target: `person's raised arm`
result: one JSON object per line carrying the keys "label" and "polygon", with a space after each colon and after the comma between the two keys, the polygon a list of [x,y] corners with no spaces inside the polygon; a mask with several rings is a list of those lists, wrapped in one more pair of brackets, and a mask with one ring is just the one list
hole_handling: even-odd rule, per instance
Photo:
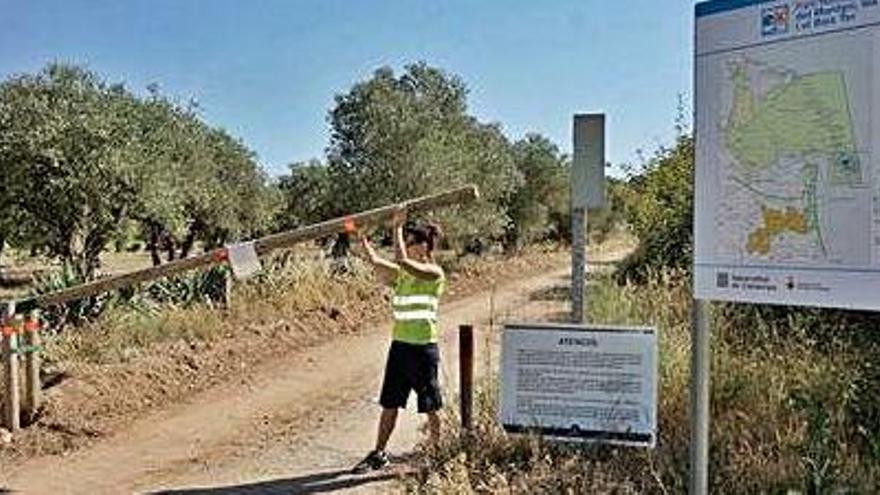
{"label": "person's raised arm", "polygon": [[423,263],[408,258],[399,260],[398,261],[399,266],[408,273],[418,279],[431,281],[436,280],[444,276],[443,270],[439,265],[431,263]]}
{"label": "person's raised arm", "polygon": [[393,219],[394,229],[394,238],[396,261],[399,267],[417,279],[434,281],[444,276],[442,269],[438,264],[419,262],[408,257],[403,230],[403,225],[406,218],[406,214],[405,210],[398,210],[394,215]]}
{"label": "person's raised arm", "polygon": [[368,260],[374,267],[379,278],[385,285],[393,285],[401,269],[399,265],[383,258],[378,255],[367,236],[361,235],[360,241]]}

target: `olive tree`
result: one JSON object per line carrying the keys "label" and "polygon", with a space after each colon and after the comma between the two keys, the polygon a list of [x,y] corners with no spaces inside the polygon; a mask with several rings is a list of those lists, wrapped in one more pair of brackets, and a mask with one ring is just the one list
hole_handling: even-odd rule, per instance
{"label": "olive tree", "polygon": [[422,63],[407,66],[402,74],[397,75],[389,68],[378,69],[370,79],[356,84],[349,92],[337,96],[329,116],[332,132],[328,153],[330,181],[335,202],[331,208],[336,214],[373,207],[469,183],[478,185],[483,195],[478,205],[459,211],[445,212],[438,217],[444,223],[450,240],[459,246],[484,244],[502,233],[509,221],[503,206],[521,180],[509,143],[497,125],[482,123],[467,113],[466,88],[460,78]]}
{"label": "olive tree", "polygon": [[6,177],[3,194],[5,198],[3,208],[15,210],[18,220],[14,234],[32,244],[39,244],[49,254],[69,261],[80,276],[90,278],[98,267],[99,254],[128,213],[136,193],[123,151],[129,135],[129,123],[125,117],[125,90],[119,85],[108,85],[91,73],[76,67],[53,64],[38,74],[13,77],[0,85],[0,114],[4,115],[0,129],[0,161]]}

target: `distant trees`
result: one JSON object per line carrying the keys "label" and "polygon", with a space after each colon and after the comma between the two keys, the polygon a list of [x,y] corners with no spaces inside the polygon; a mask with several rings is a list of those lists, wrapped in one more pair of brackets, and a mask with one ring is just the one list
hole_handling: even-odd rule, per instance
{"label": "distant trees", "polygon": [[497,125],[481,123],[467,113],[466,89],[461,79],[422,63],[407,66],[399,77],[389,68],[378,69],[369,80],[357,84],[348,92],[338,96],[329,116],[332,132],[328,155],[328,169],[336,213],[360,210],[470,183],[480,186],[482,200],[474,207],[440,214],[450,242],[457,247],[472,246],[487,238],[502,234],[510,220],[503,206],[523,179],[515,164],[511,147]]}
{"label": "distant trees", "polygon": [[511,220],[506,230],[505,243],[509,248],[515,248],[523,244],[550,237],[559,238],[560,234],[568,230],[570,194],[570,163],[560,152],[557,146],[547,138],[537,134],[530,134],[512,145],[515,166],[523,179],[510,197],[506,208]]}
{"label": "distant trees", "polygon": [[281,228],[291,229],[328,219],[340,208],[334,204],[332,181],[329,168],[318,160],[313,160],[305,163],[297,163],[289,165],[289,173],[279,179],[278,188],[284,199],[280,215],[276,223]]}
{"label": "distant trees", "polygon": [[422,63],[407,66],[399,75],[384,67],[336,98],[328,114],[331,136],[325,160],[290,165],[289,173],[272,182],[256,163],[253,152],[225,131],[208,126],[199,118],[195,104],[179,105],[151,86],[143,97],[133,94],[121,84],[110,84],[88,70],[73,65],[51,64],[38,73],[12,77],[0,83],[0,165],[4,174],[0,186],[0,244],[43,253],[66,262],[81,278],[92,279],[99,267],[99,255],[111,242],[121,246],[134,234],[143,240],[156,263],[188,256],[197,243],[208,247],[282,228],[294,228],[332,217],[472,183],[480,187],[482,198],[477,205],[435,214],[444,225],[451,247],[479,251],[499,241],[509,248],[550,236],[555,238],[567,229],[569,163],[548,139],[533,133],[512,144],[497,125],[481,122],[467,112],[467,89],[459,77]]}
{"label": "distant trees", "polygon": [[269,226],[274,206],[266,177],[244,145],[221,130],[211,128],[198,119],[192,108],[177,106],[152,89],[148,98],[138,98],[119,84],[109,84],[84,68],[54,63],[37,74],[13,77],[0,84],[0,165],[4,174],[0,196],[0,236],[17,247],[39,249],[70,264],[86,280],[95,276],[101,251],[133,222],[139,224],[154,252],[154,262],[160,262],[159,247],[164,247],[168,259],[187,254],[197,240],[213,245]]}
{"label": "distant trees", "polygon": [[475,206],[460,210],[454,209],[435,215],[445,226],[448,242],[455,248],[479,251],[496,242],[503,242],[510,247],[558,233],[557,222],[567,218],[569,168],[565,159],[550,141],[538,135],[530,135],[515,144],[510,143],[497,124],[482,123],[467,113],[467,88],[458,77],[422,63],[407,66],[400,75],[384,67],[343,94],[338,95],[328,117],[332,130],[327,163],[313,162],[291,165],[290,174],[281,179],[279,186],[286,198],[285,218],[290,225],[374,207],[470,183],[478,185],[483,199]]}
{"label": "distant trees", "polygon": [[124,118],[125,94],[121,87],[105,84],[90,73],[74,67],[52,65],[38,76],[23,76],[4,83],[0,88],[0,162],[5,173],[4,209],[18,219],[11,236],[17,243],[42,246],[51,254],[69,261],[83,274],[92,274],[97,266],[97,257],[115,229],[125,219],[136,192],[126,172],[125,156],[122,152],[129,133],[128,123]]}

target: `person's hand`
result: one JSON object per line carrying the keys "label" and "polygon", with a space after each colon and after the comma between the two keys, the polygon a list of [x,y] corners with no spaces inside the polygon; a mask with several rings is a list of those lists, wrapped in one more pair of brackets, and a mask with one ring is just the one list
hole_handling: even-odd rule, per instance
{"label": "person's hand", "polygon": [[369,236],[367,235],[360,235],[358,239],[363,255],[370,261],[374,262],[377,256]]}
{"label": "person's hand", "polygon": [[397,206],[392,214],[391,225],[393,228],[397,228],[403,226],[407,219],[407,213],[406,208],[402,206]]}

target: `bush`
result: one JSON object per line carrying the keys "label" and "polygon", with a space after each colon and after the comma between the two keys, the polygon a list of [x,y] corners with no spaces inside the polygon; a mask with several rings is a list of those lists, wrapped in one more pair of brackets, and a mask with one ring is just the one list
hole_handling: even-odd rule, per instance
{"label": "bush", "polygon": [[226,290],[227,278],[232,276],[230,267],[224,265],[219,265],[206,270],[175,276],[151,283],[143,291],[144,297],[157,304],[171,305],[179,307],[187,307],[196,304],[206,304],[210,306],[219,303],[224,303],[226,299]]}
{"label": "bush", "polygon": [[626,259],[619,272],[622,280],[644,281],[651,271],[669,268],[690,270],[693,259],[693,192],[694,142],[691,136],[681,136],[673,148],[660,150],[642,173],[629,178],[627,187],[620,191],[627,221],[640,242],[636,251]]}
{"label": "bush", "polygon": [[[509,198],[505,208],[511,220],[505,230],[504,243],[507,250],[515,250],[526,244],[551,238],[559,239],[559,235],[567,229],[570,223],[569,214],[570,171],[571,166],[555,145],[546,138],[537,134],[529,134],[523,139],[513,144],[512,149],[516,168],[523,178]],[[565,226],[560,225],[561,220],[566,222]]]}
{"label": "bush", "polygon": [[[115,296],[111,294],[103,294],[71,301],[61,305],[45,308],[41,313],[41,317],[49,327],[57,330],[67,325],[78,325],[88,320],[96,318],[104,312],[113,302]],[[76,269],[72,264],[64,262],[61,266],[60,270],[45,272],[38,275],[32,289],[28,292],[31,297],[50,293],[77,286],[86,282],[80,270]]]}
{"label": "bush", "polygon": [[[197,271],[163,279],[140,286],[134,286],[85,298],[74,300],[61,305],[43,308],[41,315],[47,326],[57,332],[68,326],[79,326],[99,319],[109,310],[114,308],[139,314],[157,314],[161,305],[179,307],[188,307],[198,304],[214,305],[225,300],[226,279],[229,275],[230,269],[226,266],[216,266],[206,270]],[[36,296],[55,292],[84,284],[85,280],[74,267],[65,263],[60,270],[45,273],[38,278],[29,295]]]}

